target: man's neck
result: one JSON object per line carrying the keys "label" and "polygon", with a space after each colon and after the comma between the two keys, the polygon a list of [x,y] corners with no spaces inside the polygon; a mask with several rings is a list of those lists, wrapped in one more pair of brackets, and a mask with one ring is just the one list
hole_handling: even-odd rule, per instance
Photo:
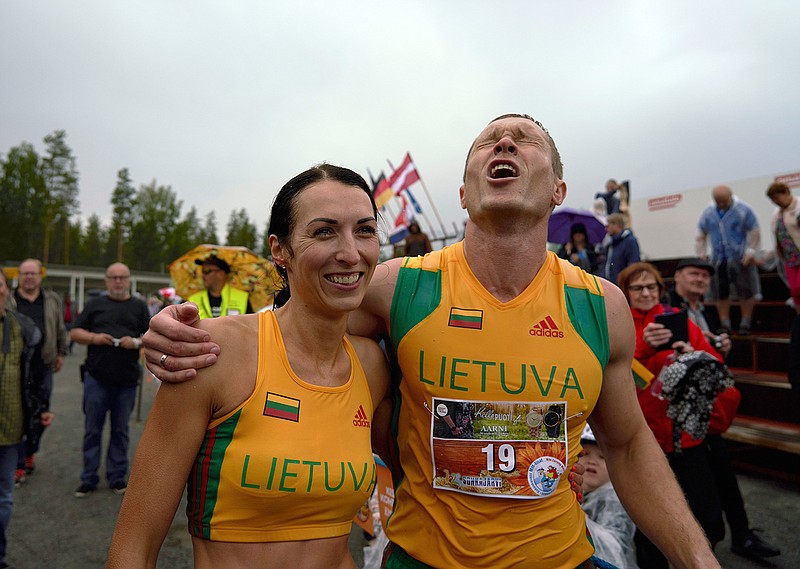
{"label": "man's neck", "polygon": [[540,227],[521,233],[497,233],[482,231],[473,223],[464,240],[464,251],[470,270],[489,293],[502,302],[509,302],[521,294],[529,285],[538,273],[546,258],[546,223],[542,232]]}
{"label": "man's neck", "polygon": [[126,293],[124,294],[119,295],[115,295],[109,294],[108,296],[111,300],[118,301],[125,301],[131,298],[131,297],[130,293]]}
{"label": "man's neck", "polygon": [[20,288],[17,288],[17,294],[21,297],[31,302],[35,301],[39,296],[41,292],[40,288],[35,289],[31,292],[26,291]]}

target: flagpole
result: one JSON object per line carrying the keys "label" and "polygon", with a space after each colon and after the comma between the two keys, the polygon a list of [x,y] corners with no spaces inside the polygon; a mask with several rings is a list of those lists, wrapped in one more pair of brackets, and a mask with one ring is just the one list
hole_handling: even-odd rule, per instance
{"label": "flagpole", "polygon": [[[447,236],[447,232],[443,223],[443,221],[439,213],[438,209],[435,205],[421,175],[420,176],[419,171],[420,170],[416,169],[417,175],[425,193],[428,198],[429,202],[433,208],[434,212],[442,230],[443,236],[445,237]],[[408,152],[409,158],[410,156],[410,152]],[[413,164],[413,156],[411,160]]]}
{"label": "flagpole", "polygon": [[[435,239],[435,231],[427,216],[424,211],[419,211],[428,226],[428,230]],[[386,160],[389,166],[394,173],[395,169],[389,159]],[[417,176],[419,177],[418,169],[417,171]]]}

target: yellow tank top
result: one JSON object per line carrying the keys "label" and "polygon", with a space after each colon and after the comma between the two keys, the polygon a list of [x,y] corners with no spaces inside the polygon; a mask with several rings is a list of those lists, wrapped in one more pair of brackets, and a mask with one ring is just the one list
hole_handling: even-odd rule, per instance
{"label": "yellow tank top", "polygon": [[279,326],[272,311],[259,314],[258,374],[253,394],[234,411],[210,423],[189,478],[187,512],[190,533],[195,537],[217,541],[248,542],[270,542],[326,538],[349,534],[354,514],[371,494],[376,478],[376,469],[371,449],[370,427],[373,409],[367,380],[353,347],[345,337],[344,346],[351,362],[351,374],[344,386],[323,387],[306,383],[294,374],[289,364]]}
{"label": "yellow tank top", "polygon": [[566,479],[580,449],[580,435],[600,393],[603,369],[609,358],[608,332],[603,291],[596,278],[549,253],[543,266],[526,290],[511,302],[501,303],[482,287],[466,263],[461,242],[421,258],[404,258],[393,301],[390,320],[392,340],[403,374],[399,387],[400,401],[394,424],[399,462],[395,507],[387,528],[388,537],[416,559],[434,567],[539,567],[572,569],[590,557],[594,551],[587,538],[583,513]]}

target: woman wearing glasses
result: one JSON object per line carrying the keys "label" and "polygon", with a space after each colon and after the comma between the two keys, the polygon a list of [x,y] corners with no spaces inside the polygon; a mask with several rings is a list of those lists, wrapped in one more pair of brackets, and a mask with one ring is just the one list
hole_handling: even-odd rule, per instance
{"label": "woman wearing glasses", "polygon": [[[668,460],[695,516],[703,528],[712,546],[724,537],[724,528],[719,498],[703,438],[693,438],[683,430],[680,435],[680,441],[677,450],[673,433],[673,420],[667,416],[669,402],[657,394],[659,383],[657,379],[638,393],[639,402],[646,420]],[[628,299],[636,331],[636,347],[634,357],[656,376],[679,355],[700,350],[706,352],[721,363],[724,359],[709,343],[701,329],[688,320],[688,341],[673,341],[673,332],[661,323],[656,322],[656,316],[678,310],[661,303],[664,284],[660,273],[652,264],[639,262],[629,266],[621,272],[618,278],[619,286]],[[641,567],[668,567],[666,559],[639,531],[636,535],[638,562]]]}

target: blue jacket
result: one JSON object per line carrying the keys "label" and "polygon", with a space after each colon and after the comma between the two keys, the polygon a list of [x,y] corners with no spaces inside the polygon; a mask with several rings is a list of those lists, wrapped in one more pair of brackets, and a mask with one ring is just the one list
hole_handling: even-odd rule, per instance
{"label": "blue jacket", "polygon": [[747,249],[747,241],[748,233],[759,227],[755,214],[750,206],[734,196],[732,206],[722,213],[713,202],[703,210],[699,219],[698,228],[702,235],[710,237],[712,253],[711,257],[716,263],[723,260],[740,261],[743,257]]}
{"label": "blue jacket", "polygon": [[640,261],[640,254],[638,241],[633,234],[630,229],[626,229],[619,234],[613,237],[606,250],[606,258],[604,263],[600,268],[600,272],[601,276],[616,284],[619,273],[629,265]]}

